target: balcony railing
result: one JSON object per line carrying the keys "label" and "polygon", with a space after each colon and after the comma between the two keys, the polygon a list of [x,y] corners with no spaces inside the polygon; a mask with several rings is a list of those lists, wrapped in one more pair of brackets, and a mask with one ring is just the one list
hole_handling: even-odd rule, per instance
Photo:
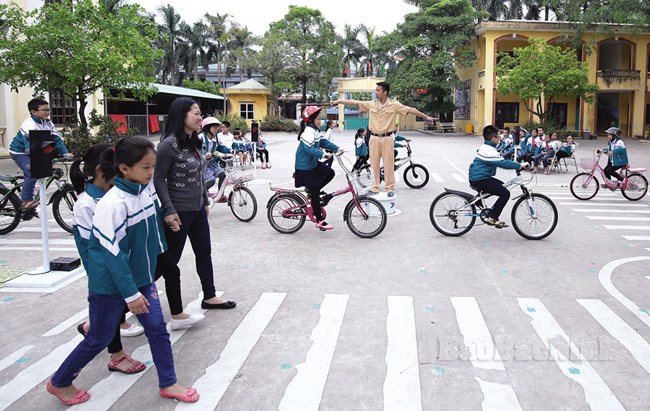
{"label": "balcony railing", "polygon": [[627,80],[640,80],[640,70],[613,69],[605,69],[597,71],[597,76],[604,79]]}

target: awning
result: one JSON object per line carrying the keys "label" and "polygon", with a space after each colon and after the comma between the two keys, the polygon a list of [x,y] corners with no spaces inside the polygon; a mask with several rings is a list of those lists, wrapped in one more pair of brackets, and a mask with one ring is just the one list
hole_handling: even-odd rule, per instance
{"label": "awning", "polygon": [[201,91],[188,88],[167,85],[155,83],[153,85],[157,88],[159,93],[177,95],[209,99],[218,100],[225,100],[223,96],[215,94],[208,93]]}

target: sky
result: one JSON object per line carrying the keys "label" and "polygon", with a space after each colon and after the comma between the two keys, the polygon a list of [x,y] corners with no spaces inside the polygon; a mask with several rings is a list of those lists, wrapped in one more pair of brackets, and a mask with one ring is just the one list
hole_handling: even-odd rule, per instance
{"label": "sky", "polygon": [[342,35],[344,25],[348,24],[354,27],[362,23],[369,27],[374,27],[376,34],[393,31],[398,23],[402,22],[404,15],[417,11],[416,7],[405,3],[403,0],[246,0],[212,1],[199,2],[194,0],[129,0],[130,3],[138,3],[150,12],[156,12],[159,7],[166,4],[173,5],[183,20],[189,24],[199,21],[206,13],[215,14],[230,14],[241,26],[246,26],[253,34],[261,36],[267,31],[270,23],[281,19],[288,13],[289,5],[304,6],[320,10],[326,19],[334,24],[338,33]]}

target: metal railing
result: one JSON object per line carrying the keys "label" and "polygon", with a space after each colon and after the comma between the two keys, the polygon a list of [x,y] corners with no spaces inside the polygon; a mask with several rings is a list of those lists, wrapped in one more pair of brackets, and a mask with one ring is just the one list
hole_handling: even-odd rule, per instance
{"label": "metal railing", "polygon": [[597,72],[597,77],[608,79],[617,79],[622,80],[626,79],[635,80],[640,80],[640,70],[615,69],[604,69]]}

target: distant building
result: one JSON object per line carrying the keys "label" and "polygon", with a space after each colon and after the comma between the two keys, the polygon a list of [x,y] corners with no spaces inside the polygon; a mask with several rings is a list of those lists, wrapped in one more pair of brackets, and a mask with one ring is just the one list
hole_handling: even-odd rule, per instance
{"label": "distant building", "polygon": [[227,99],[227,106],[226,113],[237,115],[246,120],[249,126],[252,120],[261,120],[268,115],[271,90],[253,79],[249,79],[245,81],[229,87],[223,91]]}

